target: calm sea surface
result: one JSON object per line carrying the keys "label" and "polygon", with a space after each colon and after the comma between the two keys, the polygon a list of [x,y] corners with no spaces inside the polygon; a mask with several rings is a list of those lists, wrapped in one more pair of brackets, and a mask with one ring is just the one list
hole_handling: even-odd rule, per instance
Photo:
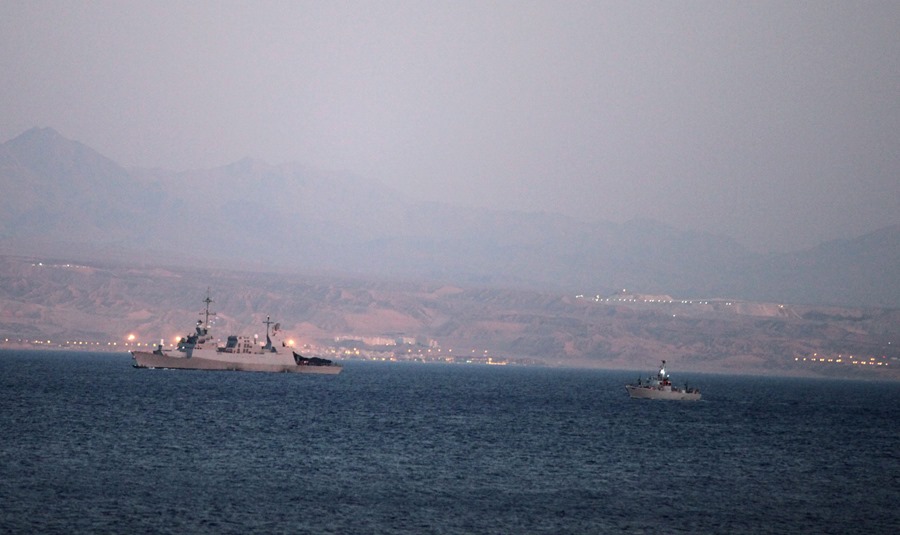
{"label": "calm sea surface", "polygon": [[128,354],[0,351],[0,533],[334,533],[338,534],[703,533],[897,533],[900,529],[900,388],[899,384],[701,376],[683,377],[703,388],[704,400],[696,403],[630,400],[622,385],[638,374],[600,371],[349,362],[339,376],[147,370],[133,369]]}

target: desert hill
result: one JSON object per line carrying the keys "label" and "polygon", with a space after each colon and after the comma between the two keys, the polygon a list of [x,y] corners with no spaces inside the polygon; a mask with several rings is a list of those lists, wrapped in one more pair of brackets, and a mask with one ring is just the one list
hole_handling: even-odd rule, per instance
{"label": "desert hill", "polygon": [[663,357],[685,371],[900,379],[900,357],[894,337],[900,316],[898,309],[809,306],[708,299],[643,299],[635,295],[583,296],[528,290],[338,276],[281,274],[108,264],[78,264],[56,260],[0,256],[0,347],[63,347],[124,351],[128,335],[135,335],[134,344],[170,343],[189,332],[201,313],[208,286],[213,299],[214,331],[220,335],[264,333],[262,322],[271,315],[309,352],[332,356],[349,346],[362,349],[361,357],[374,355],[407,358],[412,354],[490,357],[502,360],[549,365],[649,370]]}

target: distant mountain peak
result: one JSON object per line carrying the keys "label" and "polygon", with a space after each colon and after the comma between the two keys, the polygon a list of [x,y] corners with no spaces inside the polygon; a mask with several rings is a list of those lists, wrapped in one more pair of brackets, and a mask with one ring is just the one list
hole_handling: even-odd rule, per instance
{"label": "distant mountain peak", "polygon": [[46,184],[72,184],[72,188],[84,190],[92,186],[104,186],[128,181],[128,173],[116,163],[88,146],[65,137],[53,128],[47,127],[35,127],[0,145],[15,164],[26,169],[35,177]]}
{"label": "distant mountain peak", "polygon": [[51,147],[67,147],[71,149],[77,148],[82,151],[89,151],[101,156],[88,147],[79,142],[67,138],[51,127],[35,127],[25,131],[2,145],[6,146],[18,151],[39,149],[44,150]]}
{"label": "distant mountain peak", "polygon": [[25,131],[3,144],[13,147],[17,147],[59,145],[76,145],[88,148],[82,144],[66,137],[52,127],[34,127]]}
{"label": "distant mountain peak", "polygon": [[59,138],[66,139],[58,131],[51,127],[34,127],[27,130],[18,136],[17,137],[39,138],[44,139],[52,139]]}

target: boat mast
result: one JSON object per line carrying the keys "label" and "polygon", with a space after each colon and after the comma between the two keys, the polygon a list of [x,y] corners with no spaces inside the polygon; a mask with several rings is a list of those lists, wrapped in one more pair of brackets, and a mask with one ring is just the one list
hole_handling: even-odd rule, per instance
{"label": "boat mast", "polygon": [[207,291],[207,295],[204,301],[205,305],[205,318],[204,329],[208,331],[209,327],[209,320],[210,316],[216,316],[216,312],[210,312],[210,305],[213,301],[210,297],[210,288],[208,287]]}
{"label": "boat mast", "polygon": [[267,327],[266,334],[266,344],[265,349],[271,349],[272,347],[271,341],[269,335],[269,326],[276,322],[271,322],[269,314],[268,316],[267,314],[267,319],[263,322],[266,326]]}

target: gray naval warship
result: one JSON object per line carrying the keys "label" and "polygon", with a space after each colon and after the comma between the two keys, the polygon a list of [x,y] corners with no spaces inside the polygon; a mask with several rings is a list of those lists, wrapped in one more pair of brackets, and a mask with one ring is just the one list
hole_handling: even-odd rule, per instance
{"label": "gray naval warship", "polygon": [[666,361],[663,359],[656,377],[652,376],[644,380],[640,379],[635,383],[626,385],[626,388],[631,398],[658,399],[663,400],[688,400],[693,401],[701,399],[701,394],[699,389],[695,388],[689,388],[686,384],[684,388],[679,388],[673,385],[665,369]]}
{"label": "gray naval warship", "polygon": [[167,350],[160,344],[154,351],[131,351],[135,368],[144,368],[206,370],[272,372],[319,374],[339,374],[343,367],[329,360],[316,357],[305,357],[297,352],[285,340],[279,324],[266,317],[266,337],[264,346],[254,337],[233,335],[228,337],[224,346],[219,346],[210,333],[209,317],[216,315],[209,308],[212,301],[207,293],[205,301],[206,307],[203,320],[198,320],[194,333],[180,339],[176,348]]}

